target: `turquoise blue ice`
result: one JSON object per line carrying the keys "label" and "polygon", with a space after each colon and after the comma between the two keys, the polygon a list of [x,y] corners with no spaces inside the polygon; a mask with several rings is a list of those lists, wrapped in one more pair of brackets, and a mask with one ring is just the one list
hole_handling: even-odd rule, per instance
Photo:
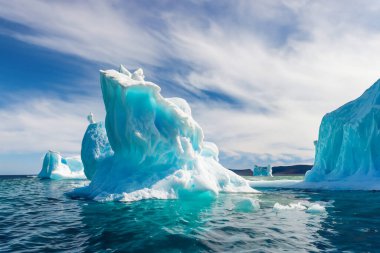
{"label": "turquoise blue ice", "polygon": [[90,122],[83,138],[82,144],[81,155],[82,161],[84,165],[84,172],[87,178],[90,180],[92,179],[93,175],[102,162],[101,161],[105,160],[113,155],[113,151],[109,143],[105,127],[103,122],[96,122],[90,121]]}
{"label": "turquoise blue ice", "polygon": [[260,166],[254,165],[253,169],[252,170],[252,175],[255,176],[272,177],[272,166],[270,165],[264,166]]}
{"label": "turquoise blue ice", "polygon": [[42,168],[38,176],[39,178],[54,179],[86,179],[84,173],[84,169],[80,157],[67,157],[65,158],[60,155],[60,153],[52,151],[48,151],[45,155],[43,162]]}
{"label": "turquoise blue ice", "polygon": [[94,123],[90,124],[85,134],[82,144],[82,158],[86,175],[92,180],[89,186],[77,189],[71,195],[90,198],[101,201],[115,200],[120,201],[130,201],[153,198],[161,199],[207,197],[215,196],[220,192],[257,192],[248,185],[246,180],[225,168],[218,161],[218,149],[215,144],[204,141],[204,135],[202,129],[192,116],[190,107],[186,101],[180,98],[164,98],[160,93],[160,87],[152,82],[145,81],[142,69],[138,69],[133,74],[121,65],[120,71],[110,70],[100,72],[101,87],[106,111],[105,123]]}
{"label": "turquoise blue ice", "polygon": [[363,184],[363,187],[373,184],[377,185],[380,179],[380,79],[368,89],[358,98],[325,115],[320,126],[319,137],[316,148],[315,164],[311,171],[307,172],[305,180],[309,182],[338,181],[344,181],[348,184],[357,183]]}

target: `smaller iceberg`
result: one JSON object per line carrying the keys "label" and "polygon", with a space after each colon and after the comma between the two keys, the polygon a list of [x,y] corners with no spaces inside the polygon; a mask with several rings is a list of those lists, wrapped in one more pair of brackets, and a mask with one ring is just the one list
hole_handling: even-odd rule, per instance
{"label": "smaller iceberg", "polygon": [[272,167],[270,164],[267,166],[263,167],[255,165],[254,164],[254,168],[252,170],[253,176],[259,176],[270,177],[274,176],[272,174]]}
{"label": "smaller iceberg", "polygon": [[39,178],[48,179],[57,179],[55,180],[64,179],[86,179],[84,172],[84,168],[81,160],[78,156],[63,158],[58,152],[52,151],[48,151],[44,157],[42,169],[38,175]]}

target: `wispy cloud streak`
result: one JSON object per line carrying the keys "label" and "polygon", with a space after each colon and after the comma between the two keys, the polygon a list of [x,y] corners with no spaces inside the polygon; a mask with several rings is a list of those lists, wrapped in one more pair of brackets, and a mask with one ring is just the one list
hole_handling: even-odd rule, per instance
{"label": "wispy cloud streak", "polygon": [[[358,96],[379,77],[380,63],[380,26],[376,20],[380,5],[374,2],[366,6],[359,1],[306,1],[203,1],[171,4],[146,1],[125,4],[120,1],[85,1],[79,2],[59,1],[5,1],[0,3],[0,17],[30,27],[30,33],[15,31],[10,35],[26,42],[82,57],[94,61],[117,64],[122,62],[132,67],[142,66],[147,68],[147,76],[158,80],[161,73],[156,69],[166,69],[165,78],[173,80],[177,87],[195,94],[211,91],[221,94],[218,99],[212,95],[204,99],[191,99],[195,117],[204,128],[208,138],[217,143],[225,154],[253,154],[257,162],[263,162],[263,156],[268,162],[291,163],[313,160],[314,153],[312,141],[317,138],[319,123],[323,114]],[[74,122],[80,118],[69,116],[72,108],[67,104],[61,107],[68,116],[67,121]],[[33,120],[18,121],[9,116],[6,110],[0,115],[12,122],[22,125]],[[83,126],[78,126],[63,137],[69,139]],[[46,119],[55,117],[37,110],[32,114],[37,114]],[[222,100],[223,95],[233,101],[239,101],[239,107]],[[63,149],[74,150],[74,144],[67,144],[61,139]],[[178,71],[174,64],[186,66],[186,71]],[[22,115],[20,108],[12,114]],[[30,134],[39,136],[37,128]],[[9,134],[6,129],[1,129],[2,134]],[[18,137],[7,136],[8,141]],[[94,105],[94,99],[87,103]],[[25,104],[19,103],[21,109]]]}

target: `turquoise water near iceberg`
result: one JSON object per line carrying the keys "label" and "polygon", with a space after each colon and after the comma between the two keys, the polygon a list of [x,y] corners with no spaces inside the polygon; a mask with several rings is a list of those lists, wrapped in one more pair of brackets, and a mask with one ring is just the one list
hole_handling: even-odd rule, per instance
{"label": "turquoise water near iceberg", "polygon": [[[73,180],[52,181],[23,176],[16,177],[0,177],[0,252],[282,252],[286,251],[291,252],[375,252],[380,250],[380,192],[348,191],[342,192],[322,191],[268,190],[259,195],[253,194],[221,194],[215,200],[150,200],[127,203],[100,203],[93,201],[69,198],[64,193],[88,183],[87,181]],[[278,202],[283,205],[301,202],[307,204],[319,203],[327,208],[325,213],[311,214],[301,210],[283,210],[275,212],[272,207]],[[249,208],[237,208],[242,200],[258,200],[261,208],[256,211]]]}

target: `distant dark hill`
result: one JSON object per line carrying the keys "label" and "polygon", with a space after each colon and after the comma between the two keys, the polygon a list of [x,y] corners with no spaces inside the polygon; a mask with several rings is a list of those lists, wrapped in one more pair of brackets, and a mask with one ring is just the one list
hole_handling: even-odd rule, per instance
{"label": "distant dark hill", "polygon": [[[274,176],[289,175],[304,175],[306,172],[307,171],[311,169],[313,165],[291,165],[289,166],[278,166],[272,167],[272,173]],[[252,176],[252,172],[250,169],[247,169],[243,170],[231,170],[234,172],[239,175],[244,176]]]}
{"label": "distant dark hill", "polygon": [[277,166],[272,168],[272,174],[275,175],[279,176],[280,175],[303,175],[314,166],[312,165],[292,165],[290,166]]}
{"label": "distant dark hill", "polygon": [[244,169],[246,170],[230,170],[241,176],[252,176],[252,171],[248,169]]}

